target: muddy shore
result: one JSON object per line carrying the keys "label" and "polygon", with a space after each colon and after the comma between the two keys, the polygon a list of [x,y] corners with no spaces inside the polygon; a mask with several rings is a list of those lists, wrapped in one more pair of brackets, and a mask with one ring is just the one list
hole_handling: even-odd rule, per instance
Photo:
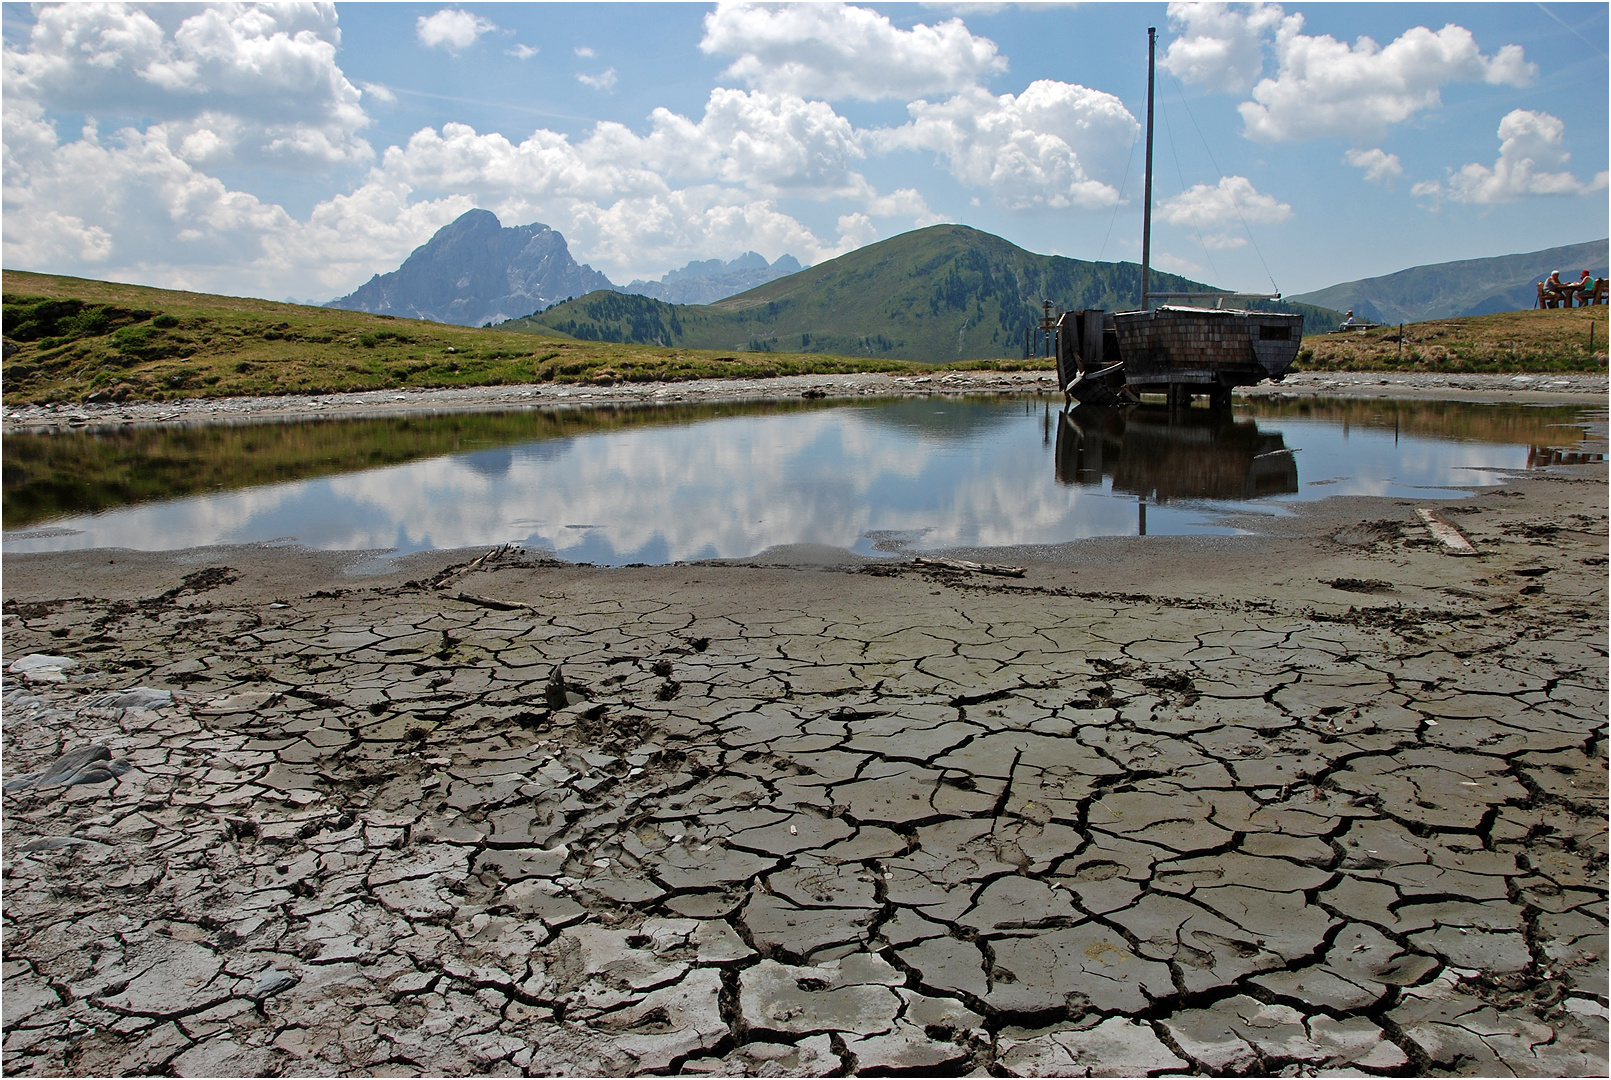
{"label": "muddy shore", "polygon": [[[1607,1068],[1607,476],[1604,464],[1537,469],[1463,500],[1331,499],[1256,524],[1260,535],[1089,540],[1050,549],[952,553],[1024,570],[1015,577],[794,547],[731,562],[609,569],[573,566],[510,549],[411,555],[377,576],[367,555],[258,547],[4,555],[4,1068],[7,1074],[350,1075],[919,1074],[1605,1075]],[[1604,400],[1604,378],[1520,392],[1507,380],[1419,391],[1487,400]],[[510,400],[458,391],[404,396],[407,408],[498,408]],[[1433,540],[1415,510],[1434,509],[1476,547],[1457,558]],[[1038,376],[969,375],[946,392],[1033,391]],[[1375,376],[1281,393],[1407,394]],[[7,412],[6,427],[74,423]],[[183,422],[124,408],[112,422]],[[385,394],[358,409],[400,407]]]}
{"label": "muddy shore", "polygon": [[[418,413],[772,400],[805,396],[844,399],[939,394],[1056,394],[1056,373],[978,371],[916,376],[879,374],[821,375],[595,386],[545,384],[444,389],[387,390],[350,394],[306,395],[117,404],[113,403],[7,408],[4,413],[4,432],[129,425],[290,420],[337,416],[370,417]],[[1283,381],[1238,389],[1238,398],[1299,397],[1385,397],[1567,405],[1581,401],[1605,402],[1608,391],[1607,376],[1577,374],[1524,376],[1357,373],[1301,373],[1287,376]]]}

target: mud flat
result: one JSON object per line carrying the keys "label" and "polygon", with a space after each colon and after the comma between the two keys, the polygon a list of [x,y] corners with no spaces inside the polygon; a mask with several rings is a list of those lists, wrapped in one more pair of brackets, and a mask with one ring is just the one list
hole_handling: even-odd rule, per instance
{"label": "mud flat", "polygon": [[[374,557],[273,547],[4,557],[4,1068],[7,1074],[839,1074],[1144,1075],[1157,1073],[1607,1075],[1607,485],[1604,465],[1550,469],[1458,501],[1327,500],[1252,537],[1108,540],[971,557],[1024,564],[1022,578],[790,549],[741,562],[607,570],[548,562],[514,550],[434,554],[376,568]],[[1471,540],[1476,557],[1449,556],[1415,515],[1430,506]]]}

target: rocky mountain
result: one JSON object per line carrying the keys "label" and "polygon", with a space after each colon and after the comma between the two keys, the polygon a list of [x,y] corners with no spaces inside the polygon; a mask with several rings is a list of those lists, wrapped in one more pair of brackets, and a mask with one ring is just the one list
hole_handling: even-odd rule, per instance
{"label": "rocky mountain", "polygon": [[709,304],[777,279],[799,272],[803,267],[792,255],[784,254],[771,264],[757,252],[750,251],[727,263],[717,259],[690,262],[685,268],[668,272],[658,282],[636,279],[621,291],[645,296],[671,304]]}
{"label": "rocky mountain", "polygon": [[[1139,301],[1139,266],[1134,263],[1097,263],[1031,253],[999,237],[960,225],[938,225],[893,237],[709,305],[674,305],[637,295],[593,293],[503,327],[596,340],[740,351],[816,352],[937,362],[1021,356],[1026,328],[1041,317],[1043,299],[1063,310],[1083,308],[1133,309]],[[1307,333],[1335,328],[1339,315],[1313,308],[1269,304],[1276,310],[1303,310]],[[1152,286],[1160,291],[1206,291],[1211,287],[1154,270]]]}
{"label": "rocky mountain", "polygon": [[1607,276],[1609,240],[1601,240],[1518,254],[1413,267],[1392,274],[1343,283],[1288,299],[1338,310],[1353,309],[1359,318],[1386,323],[1413,322],[1441,318],[1489,314],[1534,308],[1536,301],[1536,283],[1558,268],[1564,279],[1575,280],[1584,268],[1596,277]]}
{"label": "rocky mountain", "polygon": [[616,288],[605,275],[573,260],[563,236],[543,223],[505,228],[490,211],[474,208],[439,230],[427,243],[414,250],[396,271],[378,275],[349,295],[329,302],[327,307],[474,326],[495,323],[540,311],[568,298]]}

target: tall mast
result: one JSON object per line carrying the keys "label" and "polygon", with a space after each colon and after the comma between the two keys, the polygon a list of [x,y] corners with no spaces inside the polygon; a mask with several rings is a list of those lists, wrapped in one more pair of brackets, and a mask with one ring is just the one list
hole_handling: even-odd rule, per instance
{"label": "tall mast", "polygon": [[1148,311],[1149,297],[1151,212],[1152,208],[1154,86],[1154,62],[1156,27],[1148,27],[1149,43],[1146,133],[1144,195],[1144,225],[1141,276],[1141,311]]}

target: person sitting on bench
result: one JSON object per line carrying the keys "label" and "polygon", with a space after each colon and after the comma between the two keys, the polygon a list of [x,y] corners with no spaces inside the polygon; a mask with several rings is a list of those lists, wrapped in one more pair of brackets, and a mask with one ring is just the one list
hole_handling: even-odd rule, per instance
{"label": "person sitting on bench", "polygon": [[1562,281],[1559,269],[1551,272],[1543,284],[1543,290],[1546,297],[1555,301],[1566,302],[1573,287]]}
{"label": "person sitting on bench", "polygon": [[1580,279],[1572,291],[1576,294],[1578,306],[1587,306],[1593,302],[1595,291],[1595,282],[1588,270],[1582,270]]}

